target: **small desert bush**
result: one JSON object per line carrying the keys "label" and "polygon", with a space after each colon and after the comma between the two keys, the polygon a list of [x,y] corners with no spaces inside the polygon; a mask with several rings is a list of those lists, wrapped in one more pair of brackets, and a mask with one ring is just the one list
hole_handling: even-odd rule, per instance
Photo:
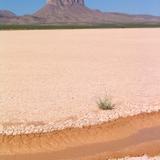
{"label": "small desert bush", "polygon": [[99,100],[97,102],[98,107],[103,110],[110,110],[114,109],[114,105],[115,106],[112,102],[110,98],[107,96],[106,96],[102,99],[103,98],[99,98]]}

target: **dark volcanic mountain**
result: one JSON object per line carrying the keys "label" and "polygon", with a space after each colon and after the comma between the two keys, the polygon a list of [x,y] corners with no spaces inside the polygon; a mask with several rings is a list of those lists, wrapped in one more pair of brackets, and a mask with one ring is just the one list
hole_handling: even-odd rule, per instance
{"label": "dark volcanic mountain", "polygon": [[12,13],[8,11],[4,14],[4,11],[0,11],[0,23],[11,24],[112,24],[119,23],[123,24],[128,23],[139,23],[156,24],[160,23],[160,17],[143,15],[132,15],[116,13],[105,13],[97,10],[93,10],[86,7],[84,1],[85,0],[48,0],[45,6],[38,11],[32,15],[22,16],[16,16]]}

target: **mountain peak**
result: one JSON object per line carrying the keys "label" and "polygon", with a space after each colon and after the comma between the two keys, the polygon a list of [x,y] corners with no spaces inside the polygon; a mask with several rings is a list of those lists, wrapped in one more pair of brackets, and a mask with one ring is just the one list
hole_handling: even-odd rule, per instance
{"label": "mountain peak", "polygon": [[0,17],[15,17],[16,16],[13,12],[6,10],[0,10]]}
{"label": "mountain peak", "polygon": [[32,15],[28,16],[17,16],[14,14],[8,11],[1,11],[0,9],[0,23],[3,24],[61,24],[78,24],[76,25],[83,24],[114,24],[118,26],[120,25],[118,24],[143,24],[141,25],[148,24],[156,24],[156,25],[160,24],[160,17],[151,16],[139,15],[131,15],[116,13],[108,13],[102,12],[95,10],[93,10],[85,6],[85,0],[46,0],[46,5],[42,7],[42,8]]}
{"label": "mountain peak", "polygon": [[68,5],[66,6],[77,5],[83,5],[84,7],[84,0],[47,0],[47,4],[49,4],[57,6],[65,6]]}

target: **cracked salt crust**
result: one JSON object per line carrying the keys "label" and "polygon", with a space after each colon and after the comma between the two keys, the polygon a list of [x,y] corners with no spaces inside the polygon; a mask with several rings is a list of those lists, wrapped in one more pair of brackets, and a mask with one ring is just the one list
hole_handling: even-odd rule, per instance
{"label": "cracked salt crust", "polygon": [[[160,111],[160,56],[159,52],[160,48],[160,29],[104,29],[86,30],[77,30],[21,31],[14,31],[10,32],[2,31],[0,33],[0,122],[0,134],[16,134],[36,132],[45,132],[68,127],[80,127],[84,125],[96,124],[123,116],[133,115],[144,112]],[[111,111],[102,111],[98,109],[96,102],[99,97],[104,97],[106,92],[110,94],[112,100],[116,105],[115,109]],[[6,123],[12,124],[5,126]],[[44,122],[41,124],[38,122]],[[33,124],[38,123],[38,125]]]}

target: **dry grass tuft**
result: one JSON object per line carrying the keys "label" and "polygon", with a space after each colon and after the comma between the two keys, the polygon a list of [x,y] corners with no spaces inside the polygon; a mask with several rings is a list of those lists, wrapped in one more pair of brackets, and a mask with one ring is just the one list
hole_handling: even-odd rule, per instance
{"label": "dry grass tuft", "polygon": [[114,106],[116,106],[112,103],[111,98],[107,97],[109,96],[107,95],[102,99],[103,98],[99,98],[99,100],[97,102],[98,107],[103,110],[110,110],[114,109]]}

